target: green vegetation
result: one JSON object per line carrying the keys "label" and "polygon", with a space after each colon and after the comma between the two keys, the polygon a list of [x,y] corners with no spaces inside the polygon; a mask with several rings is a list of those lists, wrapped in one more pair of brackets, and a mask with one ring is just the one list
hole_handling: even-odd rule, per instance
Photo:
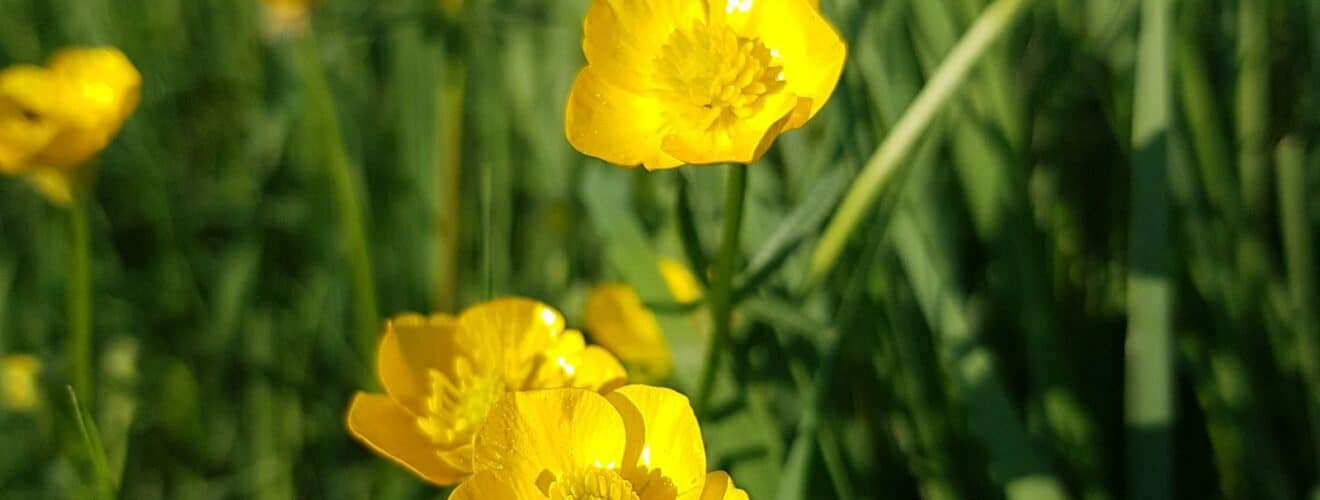
{"label": "green vegetation", "polygon": [[[41,359],[41,406],[28,412],[0,407],[0,498],[255,499],[440,499],[446,495],[350,440],[343,414],[354,391],[375,389],[370,362],[380,319],[406,311],[452,311],[494,295],[527,295],[554,305],[580,328],[587,291],[597,282],[627,281],[655,308],[675,355],[673,384],[700,402],[712,470],[725,469],[756,499],[1320,499],[1320,335],[1316,240],[1320,217],[1320,2],[1297,0],[822,0],[822,9],[848,42],[850,59],[831,102],[805,129],[789,133],[751,167],[691,167],[655,173],[611,167],[575,152],[564,139],[563,106],[581,58],[581,23],[589,0],[470,0],[453,13],[439,0],[326,0],[314,6],[310,34],[273,35],[257,0],[0,0],[0,66],[39,62],[64,44],[108,44],[123,48],[144,75],[143,103],[101,159],[93,196],[70,216],[15,178],[0,178],[0,354],[30,353]],[[655,263],[661,256],[683,260],[708,287],[703,304],[673,304]]]}

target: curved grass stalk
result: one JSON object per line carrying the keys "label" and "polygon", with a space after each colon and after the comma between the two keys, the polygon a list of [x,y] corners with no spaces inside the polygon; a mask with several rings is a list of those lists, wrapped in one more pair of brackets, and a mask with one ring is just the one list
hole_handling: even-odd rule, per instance
{"label": "curved grass stalk", "polygon": [[961,87],[969,73],[987,50],[1003,35],[1026,6],[1030,4],[1029,0],[999,0],[986,8],[953,49],[871,157],[853,184],[827,228],[811,259],[807,281],[809,286],[819,282],[833,267],[852,233],[864,219],[882,189],[922,136],[937,115]]}

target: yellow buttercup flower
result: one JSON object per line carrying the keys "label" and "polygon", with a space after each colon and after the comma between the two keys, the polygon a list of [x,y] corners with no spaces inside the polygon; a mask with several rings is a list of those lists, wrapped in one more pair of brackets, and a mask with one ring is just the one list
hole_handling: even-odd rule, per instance
{"label": "yellow buttercup flower", "polygon": [[141,76],[128,58],[116,48],[65,48],[54,55],[47,66],[17,65],[0,71],[0,174],[26,175],[54,201],[67,202],[72,195],[69,184],[78,169],[107,146],[136,107],[140,99]]}
{"label": "yellow buttercup flower", "polygon": [[759,159],[781,133],[801,127],[825,105],[837,84],[847,54],[843,41],[810,0],[593,0],[585,19],[583,48],[588,64],[577,76],[566,109],[566,132],[569,142],[582,153],[619,165],[661,169],[687,164],[751,163]]}
{"label": "yellow buttercup flower", "polygon": [[548,305],[524,298],[505,298],[472,306],[456,317],[447,315],[403,315],[388,322],[377,356],[378,375],[387,394],[357,393],[348,411],[347,424],[351,434],[377,452],[401,464],[425,480],[442,485],[457,483],[472,472],[473,439],[493,405],[507,392],[568,387],[607,391],[626,383],[626,374],[616,358],[600,347],[586,346],[581,332],[565,329],[563,316]]}
{"label": "yellow buttercup flower", "polygon": [[476,437],[475,474],[451,494],[451,500],[523,500],[542,499],[565,500],[748,500],[746,492],[735,487],[725,472],[706,473],[706,458],[700,426],[686,397],[669,389],[631,384],[602,396],[592,391],[565,389],[508,394],[493,407],[490,418]]}
{"label": "yellow buttercup flower", "polygon": [[[595,286],[588,297],[585,318],[586,326],[594,339],[630,366],[640,381],[664,381],[668,376],[672,367],[671,354],[656,316],[647,308],[633,287],[620,283],[606,283]],[[686,304],[700,300],[702,292],[700,284],[682,263],[670,258],[661,258],[659,264],[661,275],[675,301]]]}
{"label": "yellow buttercup flower", "polygon": [[32,410],[40,406],[40,392],[38,388],[37,379],[42,367],[39,359],[33,356],[24,354],[6,355],[0,362],[0,401],[6,409],[16,412],[23,412]]}

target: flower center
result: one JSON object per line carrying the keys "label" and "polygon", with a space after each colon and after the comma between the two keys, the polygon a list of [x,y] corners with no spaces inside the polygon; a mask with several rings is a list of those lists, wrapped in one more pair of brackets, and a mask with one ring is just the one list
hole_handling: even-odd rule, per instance
{"label": "flower center", "polygon": [[506,391],[505,382],[499,374],[476,374],[467,360],[460,358],[456,364],[455,377],[451,378],[439,370],[430,370],[431,393],[426,402],[427,415],[418,418],[417,423],[420,429],[437,445],[448,448],[461,446],[471,443],[476,431],[484,421],[491,408]]}
{"label": "flower center", "polygon": [[739,118],[747,118],[761,109],[766,97],[784,88],[783,73],[775,52],[758,39],[738,36],[728,25],[710,24],[698,21],[690,27],[675,30],[661,49],[655,63],[657,94],[666,101],[678,106],[677,115],[689,126],[697,126],[709,129],[728,125]]}
{"label": "flower center", "polygon": [[550,484],[548,494],[549,500],[640,500],[632,485],[618,473],[616,469],[592,467],[576,473],[570,474]]}

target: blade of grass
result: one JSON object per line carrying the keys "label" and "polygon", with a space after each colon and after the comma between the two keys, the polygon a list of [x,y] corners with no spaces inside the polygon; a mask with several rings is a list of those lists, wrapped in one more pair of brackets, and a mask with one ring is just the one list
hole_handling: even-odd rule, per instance
{"label": "blade of grass", "polygon": [[946,271],[942,271],[931,259],[932,253],[912,216],[900,209],[894,216],[891,239],[910,281],[918,303],[932,330],[938,334],[941,356],[964,394],[968,408],[969,430],[986,448],[992,470],[1004,484],[1005,496],[1011,500],[1059,499],[1068,498],[1062,486],[1052,474],[1049,467],[1033,447],[1020,418],[1016,414],[991,352],[977,341],[968,305],[948,280]]}
{"label": "blade of grass", "polygon": [[[1277,150],[1279,209],[1289,284],[1295,342],[1306,390],[1306,404],[1308,408],[1314,456],[1320,457],[1320,346],[1320,328],[1317,328],[1314,250],[1307,203],[1307,180],[1303,154],[1306,148],[1293,137],[1287,137],[1279,143]],[[1320,478],[1320,463],[1317,463],[1317,478]]]}
{"label": "blade of grass", "polygon": [[853,184],[824,233],[813,254],[806,281],[809,287],[820,281],[832,268],[854,230],[867,214],[878,195],[894,172],[906,158],[939,112],[966,80],[967,75],[990,46],[995,43],[1030,2],[1026,0],[998,0],[986,8],[953,49],[869,160]]}
{"label": "blade of grass", "polygon": [[1236,92],[1236,107],[1238,150],[1238,162],[1243,200],[1250,216],[1259,218],[1265,210],[1267,190],[1269,155],[1267,139],[1270,108],[1269,95],[1269,28],[1267,16],[1269,2],[1262,0],[1239,0],[1236,15],[1238,24],[1237,45],[1238,70]]}
{"label": "blade of grass", "polygon": [[92,470],[93,478],[93,487],[97,497],[107,500],[112,500],[117,497],[117,485],[115,479],[111,476],[109,467],[96,425],[90,415],[86,413],[80,404],[75,388],[71,386],[66,386],[74,414]]}
{"label": "blade of grass", "polygon": [[1170,84],[1169,72],[1170,32],[1170,0],[1143,0],[1135,82],[1132,149],[1127,292],[1128,334],[1126,341],[1125,418],[1128,430],[1128,464],[1129,498],[1136,500],[1161,500],[1171,496],[1173,462],[1171,432],[1174,407],[1173,366],[1170,301],[1171,293],[1168,277],[1167,193],[1168,143]]}
{"label": "blade of grass", "polygon": [[379,325],[379,315],[368,242],[364,210],[361,200],[362,194],[361,180],[354,172],[344,144],[336,108],[321,60],[315,35],[309,32],[298,41],[297,63],[311,115],[307,118],[325,147],[321,161],[332,184],[334,198],[338,207],[343,241],[347,250],[352,282],[354,328],[350,337],[356,350],[364,380],[368,386],[375,383],[371,371]]}
{"label": "blade of grass", "polygon": [[772,235],[763,242],[760,249],[751,260],[747,270],[738,279],[734,302],[739,303],[744,298],[756,290],[765,280],[774,275],[812,233],[829,215],[830,209],[835,206],[847,186],[845,171],[841,169],[835,169],[823,179],[821,179],[783,221]]}

